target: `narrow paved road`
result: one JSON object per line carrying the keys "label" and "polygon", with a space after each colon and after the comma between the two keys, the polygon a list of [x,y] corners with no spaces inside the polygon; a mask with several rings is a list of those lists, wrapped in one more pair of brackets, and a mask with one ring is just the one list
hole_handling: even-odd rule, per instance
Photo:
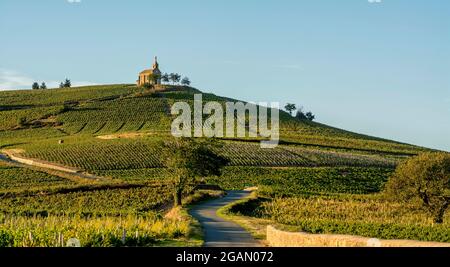
{"label": "narrow paved road", "polygon": [[228,191],[226,196],[222,198],[209,201],[197,205],[190,210],[190,214],[199,221],[203,228],[205,236],[205,241],[204,246],[209,247],[257,247],[262,246],[261,243],[256,240],[244,229],[236,223],[226,220],[217,216],[217,210],[226,205],[249,196],[250,192],[242,191]]}

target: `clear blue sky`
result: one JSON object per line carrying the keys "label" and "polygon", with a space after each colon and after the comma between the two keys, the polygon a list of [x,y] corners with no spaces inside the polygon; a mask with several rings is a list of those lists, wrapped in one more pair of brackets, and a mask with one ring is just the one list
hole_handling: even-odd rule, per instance
{"label": "clear blue sky", "polygon": [[153,56],[158,55],[162,71],[182,73],[190,77],[194,86],[206,91],[250,101],[268,101],[291,102],[302,105],[316,114],[318,121],[353,131],[450,151],[450,0],[382,0],[378,4],[372,0],[294,0],[290,1],[248,0],[172,0],[148,1],[68,0],[0,0],[0,88],[29,87],[29,81],[44,80],[52,84],[69,76],[76,84],[97,83],[134,83],[140,70],[151,65]]}

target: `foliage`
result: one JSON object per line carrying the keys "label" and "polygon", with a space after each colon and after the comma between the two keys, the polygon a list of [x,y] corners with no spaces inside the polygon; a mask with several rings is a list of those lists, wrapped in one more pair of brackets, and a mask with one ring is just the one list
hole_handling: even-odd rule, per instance
{"label": "foliage", "polygon": [[167,219],[163,220],[154,216],[150,217],[135,216],[115,217],[89,218],[71,217],[66,216],[32,217],[34,218],[11,216],[0,216],[0,247],[57,247],[66,246],[67,242],[70,238],[78,238],[82,247],[105,247],[156,246],[162,240],[167,240],[186,239],[189,235],[189,221],[185,220],[175,220]]}
{"label": "foliage", "polygon": [[32,85],[32,89],[35,90],[39,89],[39,84],[36,82],[35,81]]}
{"label": "foliage", "polygon": [[181,78],[181,75],[177,73],[170,73],[169,76],[170,82],[171,80],[173,84],[175,84],[179,82]]}
{"label": "foliage", "polygon": [[65,82],[62,82],[64,88],[70,88],[72,85],[70,80],[66,78],[64,81]]}
{"label": "foliage", "polygon": [[181,196],[187,185],[191,183],[195,182],[195,178],[204,176],[215,175],[220,175],[222,168],[228,164],[228,159],[215,153],[220,145],[217,141],[212,141],[207,139],[199,141],[192,138],[176,138],[172,140],[164,142],[161,147],[162,153],[162,162],[171,174],[172,178],[171,182],[174,189],[174,205],[181,206]]}
{"label": "foliage", "polygon": [[398,166],[395,173],[387,185],[386,192],[389,196],[401,201],[405,201],[409,203],[412,201],[420,202],[423,206],[433,216],[435,223],[442,223],[446,211],[450,204],[450,153],[423,153],[404,162]]}
{"label": "foliage", "polygon": [[184,77],[181,81],[181,84],[187,86],[189,86],[191,83],[190,79],[188,77]]}
{"label": "foliage", "polygon": [[286,111],[288,111],[288,113],[292,116],[293,111],[297,110],[296,109],[296,105],[291,103],[287,103],[284,108],[285,108]]}

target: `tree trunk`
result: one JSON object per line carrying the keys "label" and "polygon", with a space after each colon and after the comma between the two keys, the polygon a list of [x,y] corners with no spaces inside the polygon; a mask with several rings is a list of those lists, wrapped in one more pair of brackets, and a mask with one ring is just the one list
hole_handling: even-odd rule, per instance
{"label": "tree trunk", "polygon": [[176,188],[174,194],[173,193],[174,199],[174,205],[175,207],[182,206],[182,189]]}
{"label": "tree trunk", "polygon": [[442,224],[445,212],[447,209],[450,203],[450,202],[446,201],[438,210],[436,213],[434,220],[434,223],[438,224]]}

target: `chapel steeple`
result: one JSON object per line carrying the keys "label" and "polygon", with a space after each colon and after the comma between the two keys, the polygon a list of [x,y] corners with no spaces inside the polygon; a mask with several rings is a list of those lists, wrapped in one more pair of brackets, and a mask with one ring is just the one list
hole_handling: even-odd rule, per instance
{"label": "chapel steeple", "polygon": [[159,64],[157,60],[157,56],[155,56],[153,66],[152,65],[153,70],[158,69],[159,69]]}

